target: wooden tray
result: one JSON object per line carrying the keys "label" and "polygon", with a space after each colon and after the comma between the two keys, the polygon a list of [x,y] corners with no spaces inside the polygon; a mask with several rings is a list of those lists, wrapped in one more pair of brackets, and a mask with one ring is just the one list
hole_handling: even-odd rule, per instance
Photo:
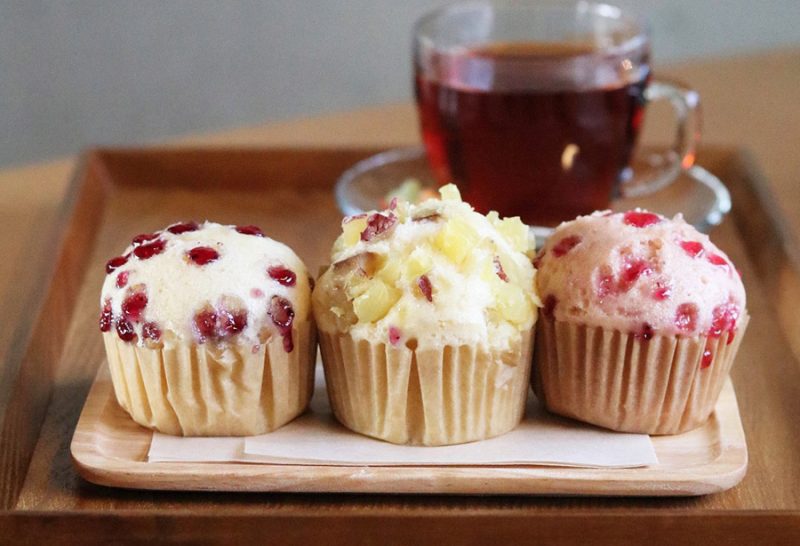
{"label": "wooden tray", "polygon": [[356,537],[392,537],[394,542],[412,542],[422,531],[430,541],[516,541],[534,536],[553,545],[577,539],[614,544],[646,541],[650,544],[691,542],[698,537],[735,533],[746,543],[789,543],[800,536],[800,365],[790,343],[800,339],[797,308],[800,302],[796,248],[776,213],[767,188],[745,154],[730,150],[700,150],[701,164],[725,180],[733,195],[734,211],[712,236],[737,264],[746,284],[751,322],[732,373],[749,451],[748,473],[738,486],[721,493],[696,497],[625,497],[377,495],[147,491],[101,487],[80,479],[71,461],[69,447],[83,404],[105,356],[96,327],[99,289],[105,260],[127,242],[131,233],[160,227],[176,218],[204,217],[212,203],[218,221],[260,224],[299,251],[312,269],[323,262],[340,219],[330,190],[340,172],[377,150],[97,150],[84,156],[49,244],[31,253],[47,257],[47,268],[20,264],[19,272],[41,289],[32,294],[11,348],[0,386],[0,536],[59,537],[59,542],[89,538],[147,540],[246,541],[270,536],[307,543],[353,544]]}
{"label": "wooden tray", "polygon": [[703,427],[685,434],[652,438],[660,464],[650,467],[627,469],[596,469],[531,466],[498,467],[482,466],[383,466],[359,468],[304,464],[291,465],[217,463],[147,463],[146,459],[153,432],[135,424],[116,401],[107,368],[102,366],[91,389],[77,426],[71,446],[72,457],[82,477],[97,484],[138,489],[182,490],[406,493],[620,495],[648,495],[652,496],[699,495],[722,491],[736,485],[744,475],[747,464],[747,451],[734,391],[730,381],[725,385],[713,416]]}

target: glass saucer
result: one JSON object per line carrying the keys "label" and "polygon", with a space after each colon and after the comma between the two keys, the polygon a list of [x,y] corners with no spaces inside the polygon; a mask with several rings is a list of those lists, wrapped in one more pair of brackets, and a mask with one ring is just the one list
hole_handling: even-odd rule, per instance
{"label": "glass saucer", "polygon": [[[377,154],[359,162],[342,174],[335,187],[335,195],[339,207],[345,215],[353,215],[385,207],[385,197],[408,179],[416,179],[425,187],[438,188],[421,146],[391,150]],[[730,195],[726,187],[716,176],[699,166],[695,166],[678,174],[679,178],[665,188],[642,197],[614,200],[610,206],[611,210],[626,210],[639,207],[671,217],[678,213],[682,213],[686,221],[704,233],[720,223],[731,207]],[[641,176],[657,166],[657,154],[641,154],[633,163],[633,170]],[[548,227],[534,226],[530,228],[535,235],[538,246],[553,230]]]}

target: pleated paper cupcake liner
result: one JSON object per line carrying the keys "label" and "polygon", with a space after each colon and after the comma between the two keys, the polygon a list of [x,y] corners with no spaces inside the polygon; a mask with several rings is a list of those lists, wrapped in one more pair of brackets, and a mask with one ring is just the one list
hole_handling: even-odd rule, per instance
{"label": "pleated paper cupcake liner", "polygon": [[[616,330],[555,321],[550,317],[540,317],[538,328],[532,380],[534,391],[551,412],[619,431],[644,433],[660,435],[681,433],[700,426],[712,413],[750,318],[743,313],[732,341],[729,334],[716,338],[701,336],[690,338],[675,336],[655,336],[647,340]],[[703,363],[705,350],[709,350],[713,358],[708,366]]]}
{"label": "pleated paper cupcake liner", "polygon": [[289,354],[284,350],[282,337],[274,336],[253,353],[251,346],[226,345],[219,348],[209,344],[179,344],[169,348],[153,349],[124,342],[111,332],[103,335],[115,393],[118,402],[138,424],[167,434],[190,436],[241,436],[261,434],[282,426],[304,411],[310,400],[313,390],[316,353],[316,334],[312,321],[295,325],[292,332],[296,347]]}
{"label": "pleated paper cupcake liner", "polygon": [[529,380],[533,335],[532,330],[524,333],[512,351],[499,357],[471,346],[447,346],[437,349],[413,349],[354,339],[350,335],[320,332],[320,345],[329,398],[334,414],[343,425],[357,432],[397,444],[444,445],[463,443],[500,435],[514,428],[523,416]]}

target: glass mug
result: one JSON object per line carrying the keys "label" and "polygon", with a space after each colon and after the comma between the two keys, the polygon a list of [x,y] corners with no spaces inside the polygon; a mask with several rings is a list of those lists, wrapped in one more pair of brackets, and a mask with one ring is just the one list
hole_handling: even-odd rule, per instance
{"label": "glass mug", "polygon": [[[585,1],[548,2],[477,1],[446,6],[419,19],[414,31],[415,91],[423,139],[429,161],[439,183],[456,182],[464,198],[483,213],[494,209],[507,216],[521,216],[528,224],[551,225],[608,207],[614,197],[637,196],[655,191],[675,179],[680,170],[692,166],[699,129],[698,95],[692,90],[650,79],[650,38],[645,25],[616,6]],[[634,176],[629,165],[648,101],[668,99],[678,115],[675,142],[643,181]]]}

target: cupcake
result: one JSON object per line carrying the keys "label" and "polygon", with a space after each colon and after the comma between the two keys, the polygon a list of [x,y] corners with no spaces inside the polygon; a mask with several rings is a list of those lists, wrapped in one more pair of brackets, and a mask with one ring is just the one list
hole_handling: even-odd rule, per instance
{"label": "cupcake", "polygon": [[623,213],[596,213],[559,225],[537,256],[537,286],[544,302],[538,330],[533,382],[534,390],[550,411],[615,430],[656,434],[675,434],[699,427],[711,414],[731,366],[748,321],[744,289],[738,273],[726,255],[678,215],[671,220],[639,209]]}
{"label": "cupcake", "polygon": [[337,419],[351,430],[397,444],[448,445],[483,439],[505,433],[519,424],[525,404],[538,299],[534,290],[534,271],[528,254],[528,228],[516,218],[500,219],[495,212],[483,217],[462,200],[453,185],[441,189],[443,200],[429,200],[417,205],[394,201],[388,210],[343,219],[343,232],[333,245],[332,264],[319,278],[311,300],[320,335],[320,345],[330,402]]}
{"label": "cupcake", "polygon": [[117,402],[141,425],[169,434],[191,436],[233,436],[254,435],[274,430],[304,411],[311,397],[316,353],[315,331],[310,312],[310,282],[304,264],[290,248],[265,236],[256,226],[227,226],[209,222],[199,225],[193,222],[172,225],[161,231],[136,236],[123,254],[110,260],[106,266],[107,275],[102,289],[100,324]]}

